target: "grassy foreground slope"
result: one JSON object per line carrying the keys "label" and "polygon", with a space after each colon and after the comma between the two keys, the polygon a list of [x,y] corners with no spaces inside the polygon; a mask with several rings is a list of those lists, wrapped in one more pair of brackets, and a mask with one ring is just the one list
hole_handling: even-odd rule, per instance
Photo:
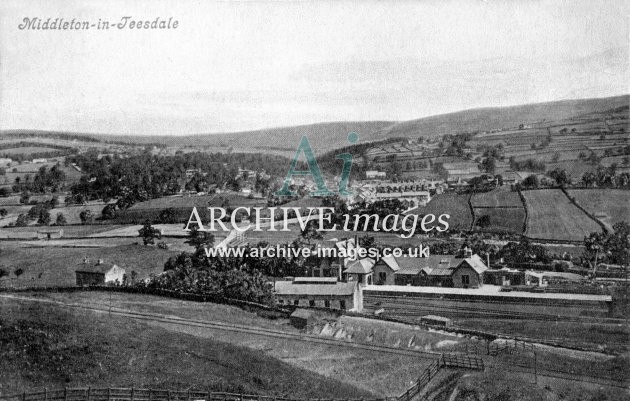
{"label": "grassy foreground slope", "polygon": [[0,394],[8,394],[44,388],[81,387],[137,387],[187,390],[191,389],[240,392],[265,395],[289,395],[302,398],[328,397],[345,398],[369,397],[371,393],[293,366],[254,350],[209,339],[170,331],[123,318],[77,311],[70,312],[54,307],[35,304],[17,304],[0,299],[0,372]]}

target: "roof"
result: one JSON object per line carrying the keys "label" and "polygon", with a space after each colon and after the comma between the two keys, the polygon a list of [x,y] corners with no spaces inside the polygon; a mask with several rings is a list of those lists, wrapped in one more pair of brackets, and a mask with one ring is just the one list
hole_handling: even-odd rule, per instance
{"label": "roof", "polygon": [[392,270],[396,272],[400,270],[400,267],[396,258],[390,255],[386,256],[383,256],[379,262],[377,263],[382,263],[386,265]]}
{"label": "roof", "polygon": [[482,274],[488,269],[479,256],[475,254],[470,257],[463,260],[457,267],[461,266],[464,262],[468,264],[477,274]]}
{"label": "roof", "polygon": [[462,259],[459,259],[452,255],[432,255],[426,258],[408,257],[401,257],[396,259],[396,260],[401,269],[395,273],[397,274],[406,275],[414,275],[418,274],[425,269],[451,269],[456,267],[460,263]]}
{"label": "roof", "polygon": [[293,282],[296,284],[334,284],[338,281],[336,277],[294,277]]}
{"label": "roof", "polygon": [[279,295],[337,295],[346,296],[354,294],[356,283],[352,282],[339,282],[335,284],[295,284],[291,281],[277,281],[275,284],[275,292]]}
{"label": "roof", "polygon": [[366,274],[371,272],[375,263],[374,259],[366,258],[356,260],[349,263],[348,266],[344,272],[345,273]]}
{"label": "roof", "polygon": [[75,272],[94,273],[100,273],[104,274],[114,268],[120,268],[116,264],[108,263],[103,263],[99,264],[95,263],[80,263],[76,269]]}
{"label": "roof", "polygon": [[421,271],[430,276],[451,276],[454,271],[454,269],[448,268],[432,268],[426,267],[422,269],[423,270]]}

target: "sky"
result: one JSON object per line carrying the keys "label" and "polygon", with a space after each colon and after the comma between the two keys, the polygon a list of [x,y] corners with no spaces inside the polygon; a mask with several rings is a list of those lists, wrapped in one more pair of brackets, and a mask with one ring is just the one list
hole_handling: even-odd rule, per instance
{"label": "sky", "polygon": [[[491,0],[441,1],[194,1],[4,0],[0,2],[0,130],[32,129],[113,134],[172,135],[229,132],[332,121],[407,120],[471,108],[512,105],[557,100],[629,94],[629,29],[630,1],[495,1]],[[25,18],[78,20],[97,24],[99,20],[117,22],[127,15],[133,20],[153,21],[157,18],[178,20],[178,27],[170,30],[91,29],[85,30],[20,30]]]}

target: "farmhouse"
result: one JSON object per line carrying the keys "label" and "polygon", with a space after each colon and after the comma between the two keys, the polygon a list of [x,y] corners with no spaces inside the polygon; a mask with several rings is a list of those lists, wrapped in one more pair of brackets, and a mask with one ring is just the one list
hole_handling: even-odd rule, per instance
{"label": "farmhouse", "polygon": [[76,278],[76,285],[80,286],[101,285],[109,283],[122,283],[124,278],[125,270],[114,264],[106,263],[99,259],[96,263],[90,263],[89,259],[86,258],[77,268],[75,272]]}
{"label": "farmhouse", "polygon": [[47,163],[47,159],[45,158],[37,158],[32,160],[33,163]]}
{"label": "farmhouse", "polygon": [[321,278],[317,277],[297,277],[292,280],[277,281],[273,284],[277,301],[281,305],[290,305],[306,307],[317,307],[342,310],[352,310],[356,308],[360,308],[361,303],[359,290],[356,282],[340,282],[334,277]]}

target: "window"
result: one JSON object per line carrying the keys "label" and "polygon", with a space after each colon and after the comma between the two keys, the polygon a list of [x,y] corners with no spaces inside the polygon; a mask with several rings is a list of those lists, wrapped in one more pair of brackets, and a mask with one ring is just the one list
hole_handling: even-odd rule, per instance
{"label": "window", "polygon": [[341,310],[345,310],[346,309],[346,305],[345,300],[340,300],[339,302],[340,308]]}
{"label": "window", "polygon": [[295,301],[294,299],[294,304],[295,306],[299,306],[299,301],[297,298]]}
{"label": "window", "polygon": [[461,275],[462,285],[469,285],[470,283],[470,276],[468,275]]}
{"label": "window", "polygon": [[383,284],[385,283],[387,279],[387,275],[386,272],[379,272],[379,284]]}
{"label": "window", "polygon": [[309,305],[310,307],[314,307],[315,305],[315,301],[313,300],[309,300]]}
{"label": "window", "polygon": [[324,305],[326,308],[330,308],[330,302],[329,300],[325,300]]}

